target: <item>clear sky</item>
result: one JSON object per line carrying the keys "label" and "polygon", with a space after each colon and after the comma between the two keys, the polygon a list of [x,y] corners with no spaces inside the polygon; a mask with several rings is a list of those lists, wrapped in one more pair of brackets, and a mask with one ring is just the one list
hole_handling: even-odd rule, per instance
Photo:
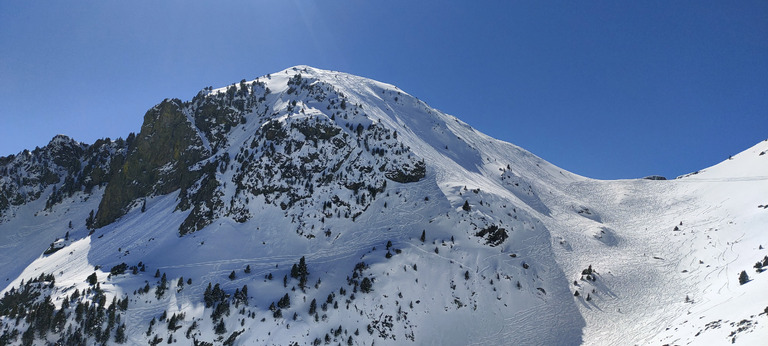
{"label": "clear sky", "polygon": [[673,177],[713,165],[768,137],[768,1],[379,1],[98,1],[0,1],[0,157],[47,144],[58,132],[90,144],[100,137],[118,138],[139,130],[145,111],[165,98],[191,99],[201,88],[223,86],[301,64],[356,74],[393,84],[437,108],[460,118],[484,133],[520,146],[565,169],[593,178],[632,178],[655,174]]}

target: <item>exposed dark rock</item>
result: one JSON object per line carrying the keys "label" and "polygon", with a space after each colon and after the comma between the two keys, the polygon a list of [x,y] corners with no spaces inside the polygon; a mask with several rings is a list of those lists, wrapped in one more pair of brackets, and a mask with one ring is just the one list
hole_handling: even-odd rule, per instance
{"label": "exposed dark rock", "polygon": [[182,112],[181,100],[165,100],[147,112],[144,118],[144,123],[121,169],[112,177],[107,186],[96,216],[95,228],[99,228],[111,223],[126,213],[127,207],[136,199],[154,194],[163,195],[189,186],[200,178],[201,172],[189,169],[196,163],[209,154],[203,146],[202,140]]}
{"label": "exposed dark rock", "polygon": [[506,229],[497,227],[496,225],[491,225],[474,234],[479,237],[486,237],[486,244],[492,246],[496,246],[502,244],[508,237]]}

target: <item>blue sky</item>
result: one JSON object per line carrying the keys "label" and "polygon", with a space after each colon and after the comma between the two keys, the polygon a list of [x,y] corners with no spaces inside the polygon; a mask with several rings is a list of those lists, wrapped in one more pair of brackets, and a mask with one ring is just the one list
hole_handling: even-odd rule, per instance
{"label": "blue sky", "polygon": [[606,179],[631,178],[657,174],[673,177],[709,166],[768,138],[768,1],[569,1],[561,2],[521,1],[451,2],[441,1],[133,1],[129,2],[107,1],[0,1],[0,156],[46,144],[58,132],[90,144],[100,137],[117,138],[139,130],[145,111],[166,97],[188,100],[207,85],[218,87],[302,64],[351,73],[394,84],[436,108],[456,116],[488,135],[512,142],[565,169],[586,176]]}

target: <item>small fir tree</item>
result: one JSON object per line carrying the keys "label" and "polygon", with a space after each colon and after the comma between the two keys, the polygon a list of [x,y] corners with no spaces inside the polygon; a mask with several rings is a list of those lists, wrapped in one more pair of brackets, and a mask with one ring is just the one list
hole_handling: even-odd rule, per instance
{"label": "small fir tree", "polygon": [[309,311],[307,312],[311,315],[315,314],[317,306],[316,301],[316,299],[313,299],[310,304]]}
{"label": "small fir tree", "polygon": [[367,277],[366,277],[361,281],[360,288],[363,293],[369,293],[372,289],[372,281]]}
{"label": "small fir tree", "polygon": [[86,228],[90,230],[94,229],[93,228],[94,220],[94,210],[91,210],[87,219],[86,220]]}
{"label": "small fir tree", "polygon": [[214,330],[216,334],[223,334],[227,331],[223,320],[224,319],[220,320],[218,324],[217,323]]}
{"label": "small fir tree", "polygon": [[95,272],[93,273],[87,277],[87,281],[89,285],[96,285],[97,281],[97,276]]}
{"label": "small fir tree", "polygon": [[739,283],[742,285],[746,283],[750,280],[748,274],[745,272],[747,271],[742,271],[739,276]]}

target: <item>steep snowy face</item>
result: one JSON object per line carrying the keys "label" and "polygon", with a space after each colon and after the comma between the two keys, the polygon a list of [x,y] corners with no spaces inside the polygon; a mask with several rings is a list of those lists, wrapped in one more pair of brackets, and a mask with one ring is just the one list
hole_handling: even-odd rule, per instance
{"label": "steep snowy face", "polygon": [[[251,82],[252,86],[265,93],[252,95],[254,112],[243,116],[247,124],[241,127],[242,134],[235,135],[222,155],[224,161],[219,164],[220,180],[234,183],[233,189],[220,188],[220,195],[226,207],[219,212],[242,222],[247,221],[251,216],[246,200],[263,197],[265,203],[275,205],[301,219],[303,215],[292,212],[296,205],[318,211],[322,202],[322,212],[331,218],[330,206],[335,205],[337,216],[356,218],[368,207],[377,194],[384,191],[388,180],[401,183],[416,182],[425,177],[425,163],[398,139],[398,133],[369,117],[361,104],[353,103],[333,86],[309,75],[305,78],[298,69],[289,79],[271,81],[267,83]],[[331,196],[328,200],[320,201],[321,196]]]}
{"label": "steep snowy face", "polygon": [[[187,126],[194,128],[208,154],[199,156],[206,160],[184,164],[193,177],[173,186],[181,188],[179,210],[193,209],[179,230],[182,235],[199,230],[221,216],[244,222],[253,216],[248,202],[259,197],[302,220],[307,209],[329,215],[328,208],[334,204],[340,216],[357,218],[386,186],[386,181],[402,183],[417,182],[426,176],[430,168],[434,173],[434,178],[446,195],[470,181],[478,182],[476,188],[504,189],[506,185],[500,180],[499,171],[537,178],[545,185],[554,181],[578,179],[572,175],[561,171],[518,147],[494,140],[476,132],[456,118],[443,114],[393,86],[344,73],[320,70],[305,66],[299,66],[250,81],[242,81],[225,88],[203,90],[190,102],[180,103],[181,112],[187,115]],[[116,214],[98,225],[102,227],[127,211],[127,200],[117,207],[102,205],[99,214]],[[522,187],[529,190],[517,195],[527,200],[534,192],[531,184],[518,177],[512,194]],[[112,200],[111,191],[123,191],[134,187],[124,186],[132,179],[114,183],[121,188],[107,188],[105,200]],[[152,188],[128,197],[128,200],[151,195]],[[175,143],[157,144],[161,147],[177,147]],[[152,169],[168,169],[164,163]],[[143,129],[138,138],[148,137]],[[318,198],[327,195],[331,198],[322,201]]]}

